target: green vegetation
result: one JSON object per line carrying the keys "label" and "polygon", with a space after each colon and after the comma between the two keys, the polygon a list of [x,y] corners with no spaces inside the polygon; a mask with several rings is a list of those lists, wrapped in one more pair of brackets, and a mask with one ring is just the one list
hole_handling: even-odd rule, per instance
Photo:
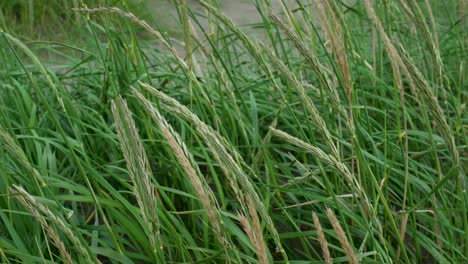
{"label": "green vegetation", "polygon": [[311,0],[283,3],[281,14],[272,15],[269,0],[253,0],[261,18],[256,36],[244,33],[248,28],[234,24],[217,9],[215,1],[200,1],[205,10],[193,12],[183,0],[174,1],[182,30],[176,41],[151,19],[141,2],[113,1],[68,1],[46,8],[31,1],[2,1],[0,27],[0,262],[5,263],[377,263],[468,263],[468,221],[466,184],[467,144],[466,86],[465,82],[466,24],[464,1],[411,1],[397,0],[344,2]]}

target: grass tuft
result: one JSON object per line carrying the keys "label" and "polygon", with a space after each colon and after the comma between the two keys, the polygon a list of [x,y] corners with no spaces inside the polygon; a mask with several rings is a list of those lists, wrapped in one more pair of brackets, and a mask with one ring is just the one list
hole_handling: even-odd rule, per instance
{"label": "grass tuft", "polygon": [[[468,195],[466,191],[467,133],[465,66],[466,50],[466,1],[345,1],[304,1],[256,0],[250,4],[225,1],[147,0],[31,1],[0,1],[0,195],[0,263],[319,263],[468,263]],[[232,7],[241,8],[239,17],[232,12]]]}

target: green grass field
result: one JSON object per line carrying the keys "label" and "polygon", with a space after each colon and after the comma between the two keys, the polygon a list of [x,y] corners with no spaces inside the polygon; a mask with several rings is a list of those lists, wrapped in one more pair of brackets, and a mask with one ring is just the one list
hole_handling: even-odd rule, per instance
{"label": "green grass field", "polygon": [[[426,263],[468,263],[468,195],[466,191],[467,147],[466,78],[467,36],[466,1],[409,0],[357,1],[309,0],[279,1],[281,13],[273,12],[269,0],[251,0],[260,15],[258,25],[236,25],[218,9],[224,5],[218,1],[200,1],[202,7],[192,11],[184,0],[173,1],[172,10],[178,16],[177,35],[140,1],[121,0],[69,1],[11,1],[0,3],[0,263]],[[246,33],[254,26],[258,35]]]}

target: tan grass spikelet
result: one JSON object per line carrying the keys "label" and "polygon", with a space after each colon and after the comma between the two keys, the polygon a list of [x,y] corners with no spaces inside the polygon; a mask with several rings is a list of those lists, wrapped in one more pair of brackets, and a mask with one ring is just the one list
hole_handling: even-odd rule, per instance
{"label": "tan grass spikelet", "polygon": [[[194,126],[194,127],[204,140],[216,160],[225,174],[233,189],[246,214],[248,213],[245,201],[246,197],[250,197],[256,209],[265,223],[268,230],[272,236],[275,243],[284,258],[285,262],[289,263],[287,256],[281,244],[281,240],[272,220],[267,211],[259,195],[255,189],[250,179],[244,172],[241,167],[243,161],[239,154],[231,147],[222,136],[202,121],[186,107],[181,104],[177,101],[151,86],[140,82],[143,87],[153,95],[161,100],[161,107],[166,110],[187,121]],[[239,183],[243,187],[239,188]]]}
{"label": "tan grass spikelet", "polygon": [[[199,82],[192,68],[193,65],[188,64],[177,51],[166,39],[161,33],[153,28],[144,20],[138,18],[137,16],[130,12],[126,12],[116,7],[100,7],[98,8],[72,8],[72,10],[89,14],[106,12],[109,13],[114,13],[126,18],[127,18],[141,26],[151,34],[155,36],[162,43],[164,47],[166,47],[176,60],[179,66],[183,69],[190,81],[201,93],[204,99],[208,102],[213,103],[210,97],[208,96]],[[190,32],[190,23],[188,22],[187,26]],[[189,63],[196,62],[190,58]],[[188,89],[192,92],[191,85]],[[185,34],[189,34],[188,32]]]}
{"label": "tan grass spikelet", "polygon": [[89,253],[87,248],[82,244],[80,240],[76,235],[70,228],[61,218],[56,215],[46,206],[40,202],[27,192],[23,187],[14,185],[10,188],[10,192],[18,197],[18,198],[21,203],[25,202],[25,205],[31,212],[36,217],[31,209],[32,209],[39,214],[39,218],[36,218],[41,222],[40,218],[45,222],[45,217],[49,219],[53,223],[60,229],[70,241],[79,254],[83,257],[86,263],[100,263],[95,256],[92,257]]}
{"label": "tan grass spikelet", "polygon": [[134,89],[132,91],[152,117],[153,121],[158,125],[169,144],[181,166],[188,177],[203,206],[207,211],[208,217],[215,230],[216,236],[223,247],[229,262],[228,248],[229,244],[225,239],[222,228],[223,224],[221,217],[219,206],[212,191],[209,187],[199,169],[192,155],[189,151],[186,145],[182,140],[179,135],[160,113],[141,93]]}
{"label": "tan grass spikelet", "polygon": [[293,32],[290,27],[280,20],[277,16],[272,13],[268,13],[270,18],[285,34],[293,43],[296,47],[299,52],[304,58],[312,68],[318,77],[323,87],[325,87],[328,94],[334,106],[343,117],[344,120],[349,120],[347,112],[344,109],[341,104],[341,101],[338,93],[334,86],[332,81],[325,70],[326,67],[315,57],[313,53],[304,41],[301,40],[298,35]]}
{"label": "tan grass spikelet", "polygon": [[405,66],[411,76],[413,76],[413,80],[418,90],[425,100],[428,105],[429,110],[435,122],[438,126],[442,135],[444,138],[454,160],[453,161],[457,167],[457,168],[461,168],[459,153],[457,149],[451,129],[448,123],[443,110],[439,103],[437,98],[434,93],[429,84],[405,50],[398,40],[394,39],[395,45],[400,55],[402,62]]}
{"label": "tan grass spikelet", "polygon": [[240,40],[252,57],[264,71],[268,77],[273,83],[274,91],[279,93],[284,101],[286,101],[284,93],[277,82],[270,65],[263,57],[260,49],[257,44],[246,35],[234,22],[217,9],[210,5],[204,1],[200,1],[201,5],[206,8],[209,14],[213,14],[214,16],[231,30],[236,37]]}
{"label": "tan grass spikelet", "polygon": [[354,175],[349,170],[346,165],[338,160],[334,157],[325,153],[323,150],[299,139],[283,131],[270,127],[270,129],[274,135],[284,140],[289,143],[302,149],[314,155],[316,158],[335,169],[343,176],[345,180],[353,191],[354,195],[358,197],[360,207],[362,211],[367,217],[375,226],[377,230],[377,234],[381,240],[383,239],[381,235],[382,233],[382,226],[377,216],[375,215],[373,207],[368,197],[363,188],[359,182]]}
{"label": "tan grass spikelet", "polygon": [[352,264],[359,264],[358,258],[357,257],[354,252],[354,250],[348,240],[345,233],[342,228],[340,224],[332,210],[329,208],[327,208],[326,211],[327,216],[335,231],[337,233],[338,239],[345,252],[345,253],[349,259],[349,263]]}
{"label": "tan grass spikelet", "polygon": [[[346,52],[342,29],[340,23],[338,22],[334,13],[335,12],[331,6],[329,0],[322,1],[314,0],[315,7],[317,8],[320,23],[326,32],[332,45],[333,53],[336,57],[337,63],[343,80],[348,102],[350,118],[350,122],[352,126],[354,126],[353,122],[352,105],[352,86],[350,73],[348,60]],[[325,7],[330,15],[331,24],[327,18],[327,12],[325,11]]]}
{"label": "tan grass spikelet", "polygon": [[29,201],[30,199],[26,200],[24,195],[26,192],[22,187],[14,186],[9,189],[12,193],[16,194],[15,198],[25,207],[30,211],[34,218],[40,222],[43,228],[52,240],[54,244],[57,248],[59,252],[63,259],[64,263],[69,264],[73,264],[72,258],[70,254],[67,250],[63,242],[56,232],[53,228],[39,212]]}
{"label": "tan grass spikelet", "polygon": [[[406,67],[403,65],[401,65],[401,60],[399,55],[393,46],[389,41],[389,39],[384,37],[384,44],[387,52],[390,59],[390,63],[393,71],[393,75],[395,84],[398,89],[399,93],[399,98],[402,110],[403,113],[406,113],[406,107],[405,92],[403,86],[403,82],[400,69],[401,67],[408,77],[408,81],[413,92],[414,95],[415,91],[415,86],[413,78],[411,78]],[[409,173],[408,130],[407,119],[405,114],[403,114],[403,121],[404,133],[405,165],[405,178],[403,200],[403,206],[405,209],[406,205],[407,191],[409,179]],[[373,9],[367,11],[374,20],[377,29],[381,35],[384,34],[383,29],[381,26],[380,22],[373,11]],[[406,224],[403,218],[400,225],[400,235],[402,240],[404,240],[406,229]],[[401,248],[402,247],[398,246],[397,254],[399,258]],[[369,5],[368,8],[372,8]],[[417,99],[417,95],[415,98]]]}
{"label": "tan grass spikelet", "polygon": [[156,256],[163,258],[162,254],[163,246],[160,235],[160,231],[159,220],[157,212],[157,198],[155,194],[156,189],[151,179],[152,175],[151,168],[136,127],[130,111],[127,106],[126,101],[119,97],[116,101],[112,100],[112,111],[115,122],[119,140],[121,144],[121,149],[127,164],[128,172],[133,184],[134,192],[138,205],[141,211],[142,217],[149,231],[148,238],[152,246]]}
{"label": "tan grass spikelet", "polygon": [[326,154],[323,150],[299,139],[283,131],[270,127],[270,129],[274,135],[288,142],[309,152],[315,155],[318,159],[334,168],[340,172],[345,178],[354,190],[357,195],[359,196],[363,195],[363,199],[365,196],[367,201],[367,197],[363,191],[362,187],[355,178],[346,166],[346,165],[336,159],[334,156]]}
{"label": "tan grass spikelet", "polygon": [[254,43],[250,40],[248,36],[242,32],[238,26],[230,19],[217,9],[212,6],[206,2],[204,1],[200,1],[200,4],[205,8],[212,14],[229,28],[244,44],[250,53],[257,61],[261,60],[261,55],[259,50]]}
{"label": "tan grass spikelet", "polygon": [[255,249],[258,257],[259,263],[266,264],[270,263],[268,259],[267,248],[263,237],[263,233],[258,215],[254,206],[253,201],[249,198],[247,198],[247,204],[249,211],[251,220],[249,220],[247,216],[243,215],[242,213],[238,213],[239,219],[244,230],[249,238]]}
{"label": "tan grass spikelet", "polygon": [[[365,4],[368,14],[379,33],[383,41],[390,59],[391,63],[397,65],[392,68],[400,67],[408,79],[411,90],[415,98],[422,96],[426,104],[444,139],[449,149],[454,165],[458,171],[459,183],[459,188],[463,190],[466,189],[464,168],[461,164],[460,157],[453,135],[444,113],[439,103],[437,98],[431,89],[427,81],[417,67],[401,44],[395,38],[391,41],[384,29],[379,19],[376,15],[374,9],[370,0],[365,0]],[[418,104],[422,104],[421,103],[418,99]]]}
{"label": "tan grass spikelet", "polygon": [[269,57],[272,63],[279,71],[292,85],[298,93],[301,101],[312,118],[312,121],[316,123],[318,127],[324,136],[327,144],[330,148],[333,155],[339,159],[339,153],[325,122],[321,116],[318,110],[312,100],[308,95],[304,87],[297,79],[291,71],[280,61],[278,57],[271,52],[265,45],[262,45],[263,49]]}
{"label": "tan grass spikelet", "polygon": [[314,224],[317,230],[317,234],[318,238],[322,251],[325,263],[328,264],[332,264],[333,262],[328,247],[328,243],[327,241],[321,225],[318,217],[314,211],[312,214]]}
{"label": "tan grass spikelet", "polygon": [[[429,52],[431,58],[436,69],[440,84],[442,89],[446,89],[443,86],[443,64],[438,45],[437,39],[438,39],[436,29],[432,35],[422,11],[416,1],[406,1],[400,0],[400,5],[410,19],[407,20],[414,24],[415,28],[417,28],[417,31],[421,33],[423,37],[424,43],[428,52]],[[434,29],[435,29],[435,24],[430,7],[428,4],[429,17]],[[444,96],[445,101],[445,91],[443,90],[442,93]]]}
{"label": "tan grass spikelet", "polygon": [[42,186],[42,187],[46,186],[46,183],[42,176],[37,169],[32,166],[32,165],[28,160],[25,153],[21,148],[15,141],[13,137],[0,125],[0,146],[1,146],[16,159],[16,161],[30,173],[33,177],[35,182],[37,182],[38,186]]}

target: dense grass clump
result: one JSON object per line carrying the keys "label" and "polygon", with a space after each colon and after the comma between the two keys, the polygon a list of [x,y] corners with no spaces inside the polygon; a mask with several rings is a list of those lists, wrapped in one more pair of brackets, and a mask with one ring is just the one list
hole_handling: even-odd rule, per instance
{"label": "dense grass clump", "polygon": [[[174,14],[178,14],[180,34],[172,35],[147,19],[140,4],[123,1],[62,1],[73,4],[47,8],[21,2],[0,5],[4,19],[15,18],[17,25],[0,20],[0,259],[2,263],[416,263],[468,263],[468,221],[466,184],[467,132],[465,68],[466,48],[466,6],[463,1],[410,1],[396,0],[330,1],[252,1],[261,19],[255,27],[235,24],[219,10],[224,6],[217,1],[200,1],[203,11],[190,9],[186,0],[174,1]],[[42,31],[40,38],[51,42],[36,42],[36,26],[44,27],[59,23],[62,37],[54,38],[54,32]],[[280,4],[282,12],[272,12],[271,4]],[[41,19],[46,14],[52,18],[48,23]],[[30,21],[43,21],[38,26]]]}

